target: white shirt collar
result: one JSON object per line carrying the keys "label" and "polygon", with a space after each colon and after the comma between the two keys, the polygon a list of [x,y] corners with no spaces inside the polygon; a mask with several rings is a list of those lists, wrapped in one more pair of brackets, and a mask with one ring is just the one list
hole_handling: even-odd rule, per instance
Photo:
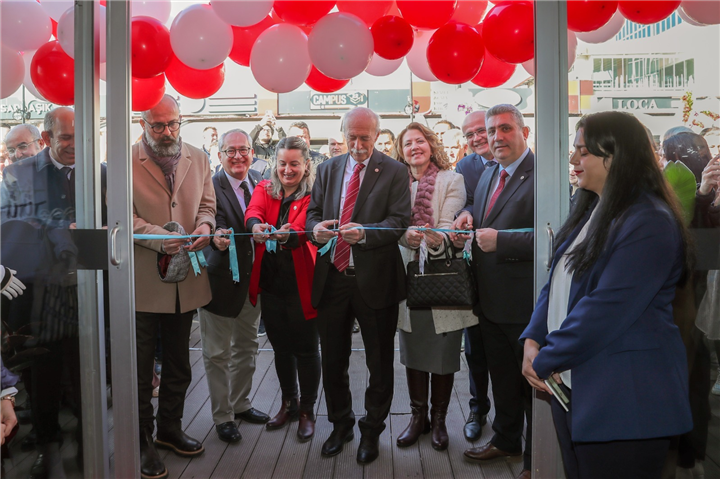
{"label": "white shirt collar", "polygon": [[53,150],[49,150],[49,156],[53,164],[57,169],[61,170],[66,167],[73,169],[75,168],[75,164],[69,165],[63,165],[53,158],[52,151]]}
{"label": "white shirt collar", "polygon": [[242,180],[239,180],[233,177],[226,172],[228,171],[223,170],[231,185],[233,189],[234,190],[238,190],[243,182],[247,182],[248,183],[248,187],[252,188],[252,186],[249,181],[249,175],[245,175],[247,176]]}
{"label": "white shirt collar", "polygon": [[508,175],[512,176],[525,158],[526,158],[530,150],[529,148],[526,148],[522,155],[515,161],[511,164],[504,168],[500,164],[500,168],[499,172],[503,171],[503,170],[507,171]]}

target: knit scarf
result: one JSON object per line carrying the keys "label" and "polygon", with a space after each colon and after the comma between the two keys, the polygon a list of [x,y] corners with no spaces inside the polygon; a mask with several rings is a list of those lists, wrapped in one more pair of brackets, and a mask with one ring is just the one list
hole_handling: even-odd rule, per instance
{"label": "knit scarf", "polygon": [[[427,224],[434,228],[433,210],[431,204],[435,186],[436,178],[439,171],[438,167],[431,161],[429,166],[422,177],[418,182],[417,192],[411,214],[411,225],[421,227]],[[410,184],[411,188],[414,178],[410,172]]]}
{"label": "knit scarf", "polygon": [[145,151],[149,158],[153,161],[160,167],[165,178],[170,192],[174,191],[174,181],[176,168],[182,153],[182,139],[178,138],[178,143],[179,149],[177,154],[171,157],[160,157],[155,154],[151,147],[147,142],[144,133],[142,136],[142,141]]}

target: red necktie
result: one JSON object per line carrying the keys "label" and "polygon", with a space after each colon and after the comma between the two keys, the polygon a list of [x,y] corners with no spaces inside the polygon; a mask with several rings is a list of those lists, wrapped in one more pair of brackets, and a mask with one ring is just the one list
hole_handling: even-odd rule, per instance
{"label": "red necktie", "polygon": [[[353,212],[360,185],[360,171],[366,166],[361,163],[357,163],[355,167],[347,188],[339,225],[342,226],[350,222]],[[351,246],[340,236],[338,236],[333,263],[338,271],[343,272],[349,265]]]}
{"label": "red necktie", "polygon": [[506,170],[502,170],[500,174],[500,179],[497,187],[491,198],[486,210],[485,219],[488,217],[497,199],[504,188],[505,187],[506,179],[509,175]]}

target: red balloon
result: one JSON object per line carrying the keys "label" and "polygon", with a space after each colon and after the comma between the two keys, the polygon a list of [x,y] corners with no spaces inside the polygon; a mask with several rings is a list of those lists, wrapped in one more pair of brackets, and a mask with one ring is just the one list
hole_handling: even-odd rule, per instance
{"label": "red balloon", "polygon": [[184,64],[173,55],[165,73],[169,82],[178,93],[189,98],[198,99],[206,98],[217,92],[221,87],[224,81],[224,64],[221,64],[216,67],[206,70],[200,70],[192,68]]}
{"label": "red balloon", "polygon": [[279,23],[274,18],[268,16],[257,24],[249,27],[242,27],[232,26],[233,34],[233,46],[229,55],[230,59],[243,66],[250,67],[250,53],[255,42],[261,33],[271,26]]}
{"label": "red balloon", "polygon": [[681,4],[681,0],[658,0],[654,1],[634,0],[620,0],[618,7],[623,16],[628,20],[641,24],[652,24],[663,20],[671,15]]}
{"label": "red balloon", "polygon": [[431,30],[436,29],[446,24],[452,17],[456,8],[457,0],[397,0],[396,4],[406,21],[415,27],[422,29]]}
{"label": "red balloon", "polygon": [[31,62],[31,79],[40,94],[50,102],[60,105],[74,105],[74,60],[64,52],[58,41],[51,41],[40,47],[35,53]]}
{"label": "red balloon", "polygon": [[330,1],[322,0],[277,0],[274,4],[274,10],[283,21],[298,25],[311,25],[315,23],[331,11],[336,4],[335,0]]}
{"label": "red balloon", "polygon": [[521,63],[534,57],[534,29],[533,6],[528,3],[508,3],[510,4],[497,5],[490,10],[483,22],[483,36],[488,52],[498,59],[508,63]]}
{"label": "red balloon", "polygon": [[374,51],[383,58],[393,60],[401,58],[407,54],[412,47],[414,40],[414,33],[411,25],[401,17],[395,16],[385,16],[376,21],[370,29],[373,36],[374,44]]}
{"label": "red balloon", "polygon": [[151,78],[157,76],[165,71],[173,55],[168,29],[157,19],[144,16],[139,16],[132,19],[131,35],[132,45],[132,75],[137,78]]}
{"label": "red balloon", "polygon": [[52,26],[52,34],[55,39],[57,39],[57,34],[58,22],[51,18],[50,18]]}
{"label": "red balloon", "polygon": [[431,72],[441,81],[451,84],[460,84],[469,81],[476,76],[482,65],[485,50],[481,34],[467,24],[451,22],[439,28],[433,35],[429,41],[427,49],[427,59]]}
{"label": "red balloon", "polygon": [[458,0],[457,7],[450,20],[465,23],[472,26],[476,25],[480,23],[488,5],[488,0]]}
{"label": "red balloon", "polygon": [[510,79],[516,69],[517,65],[500,61],[487,52],[485,52],[484,61],[477,75],[470,81],[477,85],[486,88],[491,88],[499,86],[503,84]]}
{"label": "red balloon", "polygon": [[161,74],[150,78],[142,78],[132,77],[132,111],[145,111],[150,109],[157,105],[162,99],[165,92],[165,74]]}
{"label": "red balloon", "polygon": [[338,0],[337,5],[338,11],[353,14],[360,18],[369,26],[373,25],[378,19],[388,14],[388,12],[395,2],[392,0],[375,0],[371,1],[347,0]]}
{"label": "red balloon", "polygon": [[339,80],[328,77],[321,72],[313,65],[310,73],[305,82],[309,87],[318,92],[325,93],[331,93],[340,90],[349,83],[350,79],[343,80]]}
{"label": "red balloon", "polygon": [[596,30],[606,24],[617,10],[618,4],[618,0],[576,0],[567,2],[567,13],[568,29],[577,32],[588,32]]}

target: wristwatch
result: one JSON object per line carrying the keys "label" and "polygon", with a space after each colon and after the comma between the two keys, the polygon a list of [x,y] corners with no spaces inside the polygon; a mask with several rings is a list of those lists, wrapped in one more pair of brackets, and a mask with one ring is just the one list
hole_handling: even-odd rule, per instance
{"label": "wristwatch", "polygon": [[3,396],[0,400],[6,400],[11,402],[13,406],[14,409],[15,405],[15,396],[13,395],[6,395],[8,396]]}

